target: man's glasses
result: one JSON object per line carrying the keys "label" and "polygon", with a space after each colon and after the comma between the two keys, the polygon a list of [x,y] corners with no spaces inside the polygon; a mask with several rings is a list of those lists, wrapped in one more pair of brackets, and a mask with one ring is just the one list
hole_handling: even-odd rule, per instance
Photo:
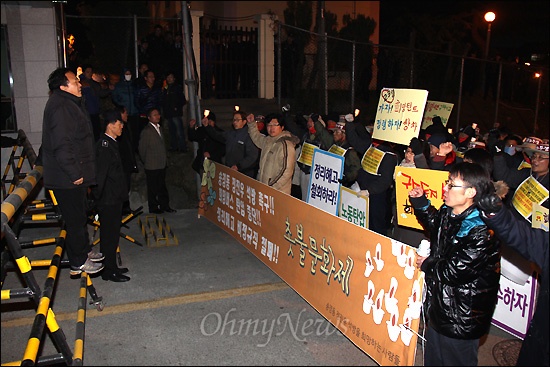
{"label": "man's glasses", "polygon": [[544,160],[549,159],[549,156],[540,155],[536,154],[538,155],[533,155],[531,156],[531,160]]}
{"label": "man's glasses", "polygon": [[454,185],[450,180],[446,180],[445,182],[445,186],[450,190],[454,188],[463,188],[468,189],[466,188],[471,188],[471,186],[458,185]]}
{"label": "man's glasses", "polygon": [[240,121],[244,119],[237,118],[232,120],[235,121]]}
{"label": "man's glasses", "polygon": [[277,123],[275,124],[267,124],[267,127],[277,127],[281,125]]}

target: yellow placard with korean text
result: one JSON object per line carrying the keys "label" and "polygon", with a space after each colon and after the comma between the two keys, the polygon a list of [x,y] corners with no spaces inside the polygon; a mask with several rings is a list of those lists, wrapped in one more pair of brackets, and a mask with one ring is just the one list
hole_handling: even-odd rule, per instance
{"label": "yellow placard with korean text", "polygon": [[533,203],[541,204],[549,197],[549,191],[532,176],[528,176],[517,188],[512,199],[512,205],[527,221],[532,214],[533,207]]}
{"label": "yellow placard with korean text", "polygon": [[306,142],[304,142],[299,156],[297,161],[311,167],[312,164],[314,149],[318,147],[314,145]]}
{"label": "yellow placard with korean text", "polygon": [[415,364],[416,348],[422,301],[423,275],[415,266],[416,252],[412,247],[361,227],[272,188],[236,171],[207,159],[201,185],[201,195],[198,214],[208,219],[231,235],[274,272],[344,335],[380,365],[407,366]]}
{"label": "yellow placard with korean text", "polygon": [[433,124],[432,120],[434,116],[439,116],[444,126],[447,126],[448,121],[454,105],[453,103],[444,102],[436,101],[432,101],[428,100],[425,108],[421,128],[424,129]]}
{"label": "yellow placard with korean text", "polygon": [[544,230],[548,232],[549,230],[549,219],[548,217],[549,213],[549,209],[542,206],[542,205],[533,202],[532,219],[532,228],[539,228]]}
{"label": "yellow placard with korean text", "polygon": [[335,144],[333,144],[329,149],[328,151],[332,153],[343,157],[346,153],[347,151],[348,150],[344,148]]}
{"label": "yellow placard with korean text", "polygon": [[428,90],[408,89],[383,88],[381,91],[374,124],[372,138],[393,142],[407,146],[413,137],[418,137],[421,127],[428,94]]}
{"label": "yellow placard with korean text", "polygon": [[423,188],[426,196],[436,208],[440,208],[443,203],[443,188],[448,177],[449,173],[444,171],[396,166],[395,169],[395,176],[396,200],[398,225],[419,229],[423,229],[417,220],[409,201],[408,192],[413,188],[419,186]]}
{"label": "yellow placard with korean text", "polygon": [[382,160],[384,158],[385,152],[373,146],[371,146],[365,153],[361,161],[361,165],[364,170],[369,173],[374,175],[378,175],[378,170]]}

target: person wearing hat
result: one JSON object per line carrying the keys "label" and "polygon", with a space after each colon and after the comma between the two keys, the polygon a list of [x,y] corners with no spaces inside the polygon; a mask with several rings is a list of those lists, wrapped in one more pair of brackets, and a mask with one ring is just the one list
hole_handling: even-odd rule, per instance
{"label": "person wearing hat", "polygon": [[431,169],[437,170],[448,171],[456,161],[456,155],[453,144],[449,141],[445,135],[437,133],[430,136],[427,141],[428,141],[430,151],[429,156],[428,163]]}
{"label": "person wearing hat", "polygon": [[[517,150],[523,152],[527,157],[529,162],[522,163],[519,167],[515,168],[508,166],[503,152],[496,153],[493,158],[494,162],[494,166],[493,175],[495,180],[502,180],[509,186],[510,190],[509,194],[505,197],[505,203],[509,205],[513,197],[515,191],[530,175],[545,188],[549,191],[549,179],[548,175],[549,169],[549,147],[548,143],[544,143],[541,138],[533,137],[527,137],[520,146],[515,147]],[[548,195],[542,205],[548,209]]]}
{"label": "person wearing hat", "polygon": [[346,187],[351,187],[356,180],[358,172],[361,168],[361,161],[356,151],[346,140],[346,120],[342,119],[326,129],[319,122],[315,122],[316,137],[320,139],[322,146],[330,147],[334,144],[346,150],[344,157],[344,169],[343,176],[341,180],[341,184]]}
{"label": "person wearing hat", "polygon": [[128,272],[128,268],[118,268],[116,261],[116,251],[118,246],[121,222],[121,217],[123,204],[128,198],[127,184],[117,138],[121,136],[124,126],[120,112],[116,110],[107,110],[103,115],[104,133],[98,140],[95,147],[96,155],[96,179],[97,185],[92,187],[92,192],[99,216],[100,228],[100,249],[105,258],[103,262],[105,268],[101,275],[103,280],[118,282],[125,282],[131,279],[123,273]]}

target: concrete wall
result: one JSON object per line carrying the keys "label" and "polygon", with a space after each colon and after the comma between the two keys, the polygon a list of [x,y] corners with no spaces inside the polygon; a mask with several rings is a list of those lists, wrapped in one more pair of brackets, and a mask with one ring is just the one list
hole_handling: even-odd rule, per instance
{"label": "concrete wall", "polygon": [[[45,105],[48,98],[48,92],[47,79],[50,73],[58,66],[57,45],[57,40],[54,8],[51,2],[40,2],[42,6],[25,5],[32,2],[1,2],[1,14],[2,23],[7,25],[7,30],[9,45],[11,66],[13,78],[13,86],[17,124],[17,128],[24,130],[36,153],[41,143],[42,129],[42,118]],[[15,137],[18,134],[7,134]]]}
{"label": "concrete wall", "polygon": [[[6,25],[13,82],[13,88],[17,129],[23,130],[37,155],[41,144],[43,111],[48,98],[47,77],[58,65],[57,40],[54,8],[51,2],[47,1],[40,2],[1,2],[1,22]],[[1,169],[4,170],[8,164],[12,148],[2,148],[1,157]],[[22,167],[22,172],[27,172],[31,170],[29,162],[27,160]],[[17,138],[17,132],[3,135]],[[6,178],[12,179],[12,172],[11,168]],[[20,155],[23,148],[19,147],[15,155]]]}

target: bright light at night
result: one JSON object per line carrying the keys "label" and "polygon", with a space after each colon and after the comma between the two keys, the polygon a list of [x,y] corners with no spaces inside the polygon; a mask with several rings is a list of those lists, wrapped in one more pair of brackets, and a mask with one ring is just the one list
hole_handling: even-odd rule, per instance
{"label": "bright light at night", "polygon": [[485,21],[486,21],[490,23],[494,21],[496,17],[496,16],[494,12],[487,12],[484,16]]}

